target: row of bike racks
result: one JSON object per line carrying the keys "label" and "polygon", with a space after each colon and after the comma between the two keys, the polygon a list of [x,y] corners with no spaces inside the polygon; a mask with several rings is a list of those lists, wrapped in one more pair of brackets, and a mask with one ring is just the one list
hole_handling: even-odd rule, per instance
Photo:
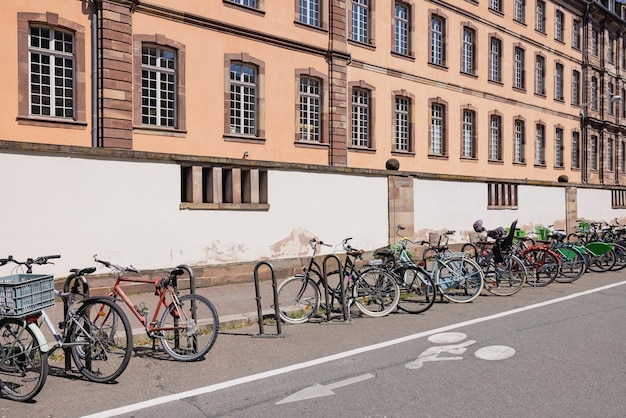
{"label": "row of bike racks", "polygon": [[[271,263],[266,261],[262,261],[257,263],[254,269],[254,276],[259,332],[255,337],[286,337],[282,332],[278,299],[277,282],[274,269]],[[332,309],[327,308],[332,305],[331,291],[327,281],[327,264],[330,260],[334,260],[337,264],[337,269],[340,273],[339,275],[340,295],[342,302],[342,319],[344,323],[350,322],[349,310],[346,302],[346,288],[343,275],[342,262],[335,254],[330,254],[324,257],[322,264],[322,278],[324,290],[324,298],[326,309],[326,322],[331,324],[332,318]],[[273,295],[274,313],[276,324],[276,334],[266,334],[264,330],[264,316],[262,312],[262,299],[260,289],[259,269],[264,266],[269,268],[271,275]]]}

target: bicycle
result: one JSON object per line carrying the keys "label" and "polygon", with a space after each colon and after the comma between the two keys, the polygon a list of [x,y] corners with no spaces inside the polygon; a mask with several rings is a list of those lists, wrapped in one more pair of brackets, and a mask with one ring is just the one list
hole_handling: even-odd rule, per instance
{"label": "bicycle", "polygon": [[[464,252],[458,253],[451,252],[448,246],[448,237],[456,232],[448,231],[440,236],[436,246],[428,246],[423,253],[423,259],[418,265],[423,273],[428,274],[435,286],[436,292],[449,301],[459,303],[466,303],[475,300],[480,294],[485,285],[485,276],[481,267]],[[428,241],[414,242],[419,245],[430,245]],[[444,243],[441,238],[445,237]]]}
{"label": "bicycle", "polygon": [[527,271],[523,261],[512,253],[513,242],[516,229],[517,220],[515,220],[509,229],[508,235],[504,236],[505,230],[501,227],[488,231],[482,226],[482,221],[477,221],[474,225],[474,230],[479,233],[487,231],[487,236],[494,239],[494,241],[483,240],[476,243],[466,243],[461,247],[461,251],[469,254],[472,259],[476,261],[485,274],[485,289],[490,293],[497,296],[510,296],[520,291],[526,281]]}
{"label": "bicycle", "polygon": [[[567,235],[566,240],[582,250],[588,259],[588,269],[595,272],[605,272],[613,269],[616,263],[616,256],[613,244],[602,242],[597,231],[602,224],[594,222],[589,223],[585,221],[579,220],[578,232],[571,233]],[[620,253],[626,253],[626,249],[620,249]]]}
{"label": "bicycle", "polygon": [[[46,378],[48,368],[47,357],[57,349],[64,349],[66,355],[70,354],[79,372],[89,380],[100,383],[107,383],[115,380],[125,371],[132,354],[132,331],[125,315],[118,306],[106,298],[100,297],[83,298],[78,308],[74,308],[74,294],[70,292],[60,292],[53,288],[52,276],[45,276],[51,283],[39,286],[33,281],[32,265],[48,264],[50,259],[60,258],[60,256],[45,256],[20,262],[11,257],[0,260],[0,265],[12,262],[26,268],[26,274],[12,276],[18,277],[20,282],[25,278],[31,281],[25,285],[37,289],[31,302],[41,300],[49,294],[53,295],[50,303],[35,302],[36,312],[20,312],[20,304],[28,304],[25,300],[13,299],[15,314],[20,314],[22,318],[5,318],[0,321],[3,343],[3,355],[6,354],[4,342],[6,338],[13,338],[17,341],[21,340],[22,330],[29,329],[33,332],[25,336],[31,345],[22,345],[35,355],[37,348],[46,354],[40,358],[42,363],[39,381],[32,376],[33,382],[37,382],[25,393],[17,394],[15,389],[4,390],[7,397],[17,400],[31,400],[42,388]],[[59,334],[44,308],[54,304],[54,295],[60,297],[64,304],[64,319],[58,324],[63,333]],[[101,311],[106,313],[109,320],[96,324],[89,320],[90,312],[97,307]],[[39,327],[44,322],[55,339],[55,343],[50,347]],[[81,275],[93,272],[95,268],[81,269]],[[66,369],[72,366],[66,356]],[[35,370],[37,374],[40,366],[37,365]],[[5,366],[2,371],[8,371]]]}
{"label": "bicycle", "polygon": [[[328,273],[327,278],[331,278],[334,285],[330,284],[331,280],[327,281],[329,292],[328,304],[322,307],[328,312],[340,309],[334,305],[336,301],[342,309],[345,301],[347,311],[353,302],[363,314],[372,317],[378,317],[386,315],[392,311],[397,305],[400,294],[400,290],[392,275],[380,268],[372,268],[361,271],[357,269],[354,261],[362,257],[364,250],[355,250],[346,242],[352,238],[348,238],[342,241],[342,245],[346,253],[346,259],[341,268]],[[313,254],[309,261],[308,267],[303,267],[303,272],[290,277],[280,284],[278,290],[279,315],[284,322],[294,324],[307,322],[321,307],[321,290],[324,286],[321,268],[315,260],[317,249],[320,245],[328,245],[314,238],[308,241],[313,250]],[[341,288],[340,274],[343,274],[345,289]]]}
{"label": "bicycle", "polygon": [[[156,339],[159,340],[164,351],[173,359],[184,362],[194,361],[203,357],[212,347],[216,341],[219,328],[219,320],[217,312],[213,304],[202,295],[194,294],[179,296],[177,288],[177,277],[185,273],[184,268],[178,267],[170,271],[167,276],[155,279],[132,278],[124,276],[126,272],[140,273],[137,269],[131,266],[125,267],[107,261],[101,260],[94,256],[95,261],[110,269],[116,280],[112,291],[108,296],[111,300],[124,302],[136,318],[144,326],[147,336],[152,339],[154,351]],[[149,311],[144,302],[136,306],[120,285],[124,282],[153,283],[158,302],[151,320],[148,315]],[[106,316],[97,310],[94,322],[101,318],[106,321]],[[160,308],[164,309],[162,316],[158,319]]]}
{"label": "bicycle", "polygon": [[[415,314],[424,312],[431,308],[436,298],[437,290],[429,272],[422,267],[414,263],[412,257],[408,251],[408,243],[417,244],[407,237],[401,235],[399,232],[405,229],[400,223],[397,227],[396,233],[400,238],[399,243],[376,251],[373,256],[381,260],[380,264],[388,269],[395,279],[400,288],[400,297],[398,303],[398,308],[405,312]],[[376,265],[372,260],[369,265]]]}

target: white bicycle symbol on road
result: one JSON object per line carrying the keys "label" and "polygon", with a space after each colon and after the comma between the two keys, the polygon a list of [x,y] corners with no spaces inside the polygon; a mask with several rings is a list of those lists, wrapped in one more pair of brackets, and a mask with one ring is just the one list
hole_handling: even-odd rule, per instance
{"label": "white bicycle symbol on road", "polygon": [[[474,344],[478,341],[470,340],[460,343],[467,338],[466,334],[459,332],[448,332],[431,335],[428,340],[432,343],[441,345],[430,347],[420,354],[416,360],[406,364],[405,367],[409,369],[420,369],[426,362],[447,361],[462,360],[461,354],[465,352],[469,346]],[[507,359],[511,357],[515,354],[515,350],[510,347],[502,345],[493,345],[480,348],[475,352],[475,356],[481,359],[490,361]],[[453,356],[441,355],[445,353]]]}

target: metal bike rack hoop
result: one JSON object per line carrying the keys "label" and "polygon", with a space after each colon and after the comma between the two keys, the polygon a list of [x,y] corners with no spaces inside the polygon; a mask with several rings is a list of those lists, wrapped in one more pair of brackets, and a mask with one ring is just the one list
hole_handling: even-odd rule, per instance
{"label": "metal bike rack hoop", "polygon": [[346,291],[344,280],[344,275],[342,262],[336,254],[329,254],[324,257],[322,265],[322,279],[324,287],[325,295],[326,310],[327,322],[330,322],[332,307],[329,309],[331,301],[330,298],[330,291],[327,279],[327,263],[329,259],[333,259],[337,262],[339,274],[340,295],[342,302],[342,310],[343,322],[349,322],[345,293]]}
{"label": "metal bike rack hoop", "polygon": [[[279,308],[277,290],[277,285],[274,268],[268,261],[260,261],[255,265],[254,272],[254,277],[256,297],[257,310],[259,329],[259,334],[255,335],[255,337],[284,337],[281,331],[281,322],[279,312]],[[262,312],[260,288],[258,272],[259,268],[264,265],[270,269],[271,273],[275,316],[277,330],[277,334],[265,334],[263,326],[263,316]]]}

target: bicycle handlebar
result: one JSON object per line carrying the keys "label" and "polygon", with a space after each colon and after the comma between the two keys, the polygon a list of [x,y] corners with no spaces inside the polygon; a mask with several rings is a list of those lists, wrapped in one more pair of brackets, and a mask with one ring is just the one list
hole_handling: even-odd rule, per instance
{"label": "bicycle handlebar", "polygon": [[94,259],[95,261],[116,272],[122,274],[127,271],[129,271],[135,273],[140,273],[140,271],[136,268],[131,265],[126,267],[115,264],[108,261],[97,259],[97,255],[94,255]]}
{"label": "bicycle handlebar", "polygon": [[41,265],[46,264],[55,264],[48,260],[61,258],[61,255],[55,255],[41,256],[34,259],[28,257],[26,261],[19,261],[15,259],[11,254],[5,259],[0,259],[0,266],[7,264],[8,262],[12,262],[18,265],[26,266],[27,273],[31,273],[33,264]]}

